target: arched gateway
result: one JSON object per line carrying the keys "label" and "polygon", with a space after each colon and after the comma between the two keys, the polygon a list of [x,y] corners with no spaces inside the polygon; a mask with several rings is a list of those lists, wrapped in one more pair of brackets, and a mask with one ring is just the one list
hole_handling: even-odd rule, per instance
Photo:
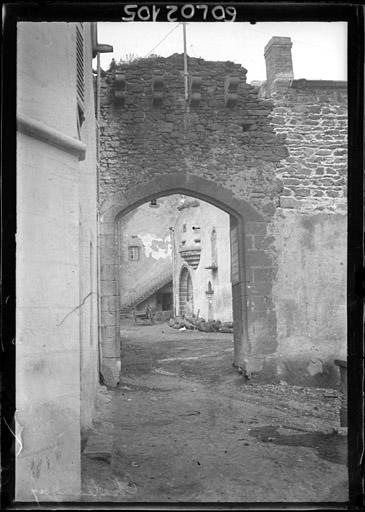
{"label": "arched gateway", "polygon": [[101,372],[106,383],[112,386],[117,384],[121,368],[120,357],[119,279],[118,256],[118,234],[117,225],[119,217],[148,201],[163,196],[179,193],[195,197],[210,203],[230,214],[231,256],[231,274],[233,305],[234,337],[234,365],[246,368],[252,352],[252,346],[257,346],[274,338],[275,323],[271,303],[271,290],[272,270],[268,264],[270,257],[265,250],[254,247],[254,259],[250,254],[251,245],[247,246],[247,240],[255,240],[255,236],[262,238],[266,231],[267,223],[256,209],[244,200],[235,198],[231,191],[215,183],[197,176],[184,173],[170,173],[155,178],[146,183],[130,189],[125,193],[115,194],[101,205],[100,218],[100,288],[99,292],[101,324]]}

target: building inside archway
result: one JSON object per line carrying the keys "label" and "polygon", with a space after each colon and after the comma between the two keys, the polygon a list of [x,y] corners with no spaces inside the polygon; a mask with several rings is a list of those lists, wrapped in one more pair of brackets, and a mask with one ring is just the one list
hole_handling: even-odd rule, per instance
{"label": "building inside archway", "polygon": [[155,321],[165,321],[177,316],[190,319],[198,319],[207,321],[232,322],[232,306],[229,215],[213,205],[199,199],[180,194],[174,194],[148,201],[120,218],[118,223],[119,237],[119,278],[121,319],[131,317],[132,313],[143,314],[148,307],[152,312]]}

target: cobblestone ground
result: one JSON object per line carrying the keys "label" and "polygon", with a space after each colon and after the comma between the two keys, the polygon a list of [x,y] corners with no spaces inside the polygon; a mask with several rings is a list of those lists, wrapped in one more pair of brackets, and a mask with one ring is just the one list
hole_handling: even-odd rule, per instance
{"label": "cobblestone ground", "polygon": [[347,438],[336,433],[339,423],[340,394],[337,390],[306,388],[281,383],[277,385],[247,383],[232,367],[233,344],[231,335],[190,331],[175,331],[165,324],[135,326],[127,322],[122,328],[122,379],[116,390],[100,389],[96,421],[83,455],[83,500],[88,501],[153,502],[277,502],[347,501]]}

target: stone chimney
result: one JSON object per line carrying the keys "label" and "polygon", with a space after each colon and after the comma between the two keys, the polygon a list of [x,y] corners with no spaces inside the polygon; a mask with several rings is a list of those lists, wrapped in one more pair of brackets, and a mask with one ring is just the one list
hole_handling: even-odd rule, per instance
{"label": "stone chimney", "polygon": [[267,86],[270,91],[275,81],[286,82],[294,79],[291,51],[292,43],[290,37],[272,37],[264,49],[264,53],[266,64]]}

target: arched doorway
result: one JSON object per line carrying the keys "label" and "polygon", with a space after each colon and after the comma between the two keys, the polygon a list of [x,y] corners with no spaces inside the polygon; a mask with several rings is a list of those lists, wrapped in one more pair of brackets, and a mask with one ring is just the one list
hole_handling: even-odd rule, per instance
{"label": "arched doorway", "polygon": [[180,275],[179,290],[179,313],[182,317],[186,316],[190,316],[194,313],[193,298],[193,286],[190,271],[185,267],[183,267]]}
{"label": "arched doorway", "polygon": [[266,233],[267,222],[259,212],[245,200],[236,199],[230,190],[215,183],[197,176],[180,173],[173,173],[164,175],[134,187],[123,193],[117,193],[101,205],[100,224],[100,299],[102,372],[104,380],[110,386],[118,384],[121,365],[120,356],[120,325],[119,314],[120,302],[118,278],[118,231],[117,226],[119,217],[129,212],[146,202],[156,198],[173,194],[184,194],[208,202],[228,213],[230,217],[231,270],[234,335],[234,366],[239,366],[245,369],[251,356],[255,357],[267,341],[276,340],[276,331],[275,314],[271,305],[272,268],[271,257],[265,249],[254,246],[254,254],[250,252],[252,245]]}
{"label": "arched doorway", "polygon": [[207,297],[208,303],[208,321],[209,321],[213,320],[214,316],[213,305],[213,299],[214,291],[210,280],[208,283],[208,288],[206,292],[205,292]]}

